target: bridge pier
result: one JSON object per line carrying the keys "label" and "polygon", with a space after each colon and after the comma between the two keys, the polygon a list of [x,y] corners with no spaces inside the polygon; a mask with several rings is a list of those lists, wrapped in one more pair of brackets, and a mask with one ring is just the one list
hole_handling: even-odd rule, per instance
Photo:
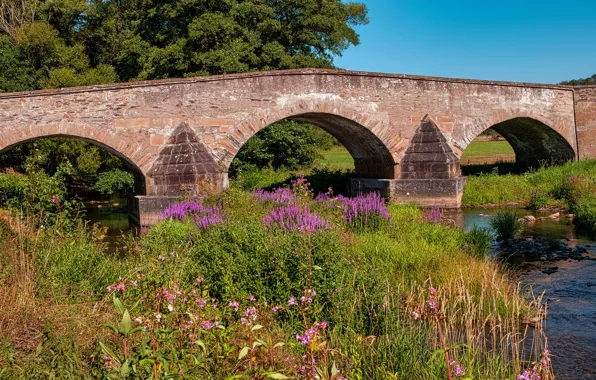
{"label": "bridge pier", "polygon": [[425,115],[400,164],[400,179],[353,179],[351,183],[352,194],[357,194],[363,192],[378,191],[392,202],[399,203],[413,202],[425,207],[431,207],[460,208],[466,178],[461,176],[461,172],[459,160],[448,145],[444,136],[436,124]]}
{"label": "bridge pier", "polygon": [[361,193],[365,193],[374,191],[378,192],[391,202],[396,203],[404,203],[413,202],[423,207],[461,208],[461,201],[464,187],[467,177],[460,177],[448,179],[422,179],[404,180],[376,179],[356,178],[351,180],[351,194],[355,195]]}

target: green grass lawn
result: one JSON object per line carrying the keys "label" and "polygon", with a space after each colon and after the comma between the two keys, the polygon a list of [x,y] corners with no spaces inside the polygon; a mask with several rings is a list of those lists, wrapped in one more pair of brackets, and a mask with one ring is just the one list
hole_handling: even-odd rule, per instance
{"label": "green grass lawn", "polygon": [[[510,145],[507,141],[473,141],[465,151],[462,160],[462,165],[475,164],[480,164],[502,162],[515,162],[515,153]],[[334,170],[354,169],[354,160],[348,151],[342,146],[338,146],[329,150],[319,152],[323,156],[315,162],[315,166],[319,168],[325,167]]]}
{"label": "green grass lawn", "polygon": [[490,164],[498,162],[515,162],[515,153],[510,144],[506,141],[472,141],[467,148],[464,153],[461,160],[462,165],[479,164]]}
{"label": "green grass lawn", "polygon": [[321,168],[325,167],[331,170],[339,170],[354,169],[354,161],[352,157],[345,147],[339,146],[326,151],[321,151],[322,158],[317,160],[315,164],[316,167]]}

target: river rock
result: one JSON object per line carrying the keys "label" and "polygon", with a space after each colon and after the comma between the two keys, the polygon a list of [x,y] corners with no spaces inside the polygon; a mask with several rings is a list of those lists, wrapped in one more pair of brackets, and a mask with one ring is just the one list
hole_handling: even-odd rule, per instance
{"label": "river rock", "polygon": [[542,269],[542,273],[547,274],[549,275],[557,272],[558,271],[558,267],[550,267],[543,270]]}
{"label": "river rock", "polygon": [[552,219],[556,219],[560,218],[560,213],[558,212],[553,214],[552,214],[547,217],[548,218]]}
{"label": "river rock", "polygon": [[519,219],[519,221],[527,223],[532,223],[536,222],[537,218],[531,215],[527,215]]}

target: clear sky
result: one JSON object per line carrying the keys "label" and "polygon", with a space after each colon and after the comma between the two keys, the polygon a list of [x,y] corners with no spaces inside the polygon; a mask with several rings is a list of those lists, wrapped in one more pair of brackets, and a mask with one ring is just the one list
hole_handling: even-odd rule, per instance
{"label": "clear sky", "polygon": [[359,46],[349,48],[343,56],[335,59],[336,67],[352,70],[462,78],[546,83],[557,83],[563,80],[588,77],[596,73],[596,0],[542,0],[474,0],[359,0],[365,2],[369,9],[370,24],[356,28],[362,38]]}

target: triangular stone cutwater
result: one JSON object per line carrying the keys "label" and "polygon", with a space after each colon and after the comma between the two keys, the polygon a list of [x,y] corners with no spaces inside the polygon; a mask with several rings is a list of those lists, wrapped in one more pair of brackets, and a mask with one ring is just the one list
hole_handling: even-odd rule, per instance
{"label": "triangular stone cutwater", "polygon": [[156,194],[170,196],[180,196],[184,195],[197,196],[199,191],[198,184],[205,174],[211,174],[220,172],[219,167],[204,145],[200,140],[192,128],[185,123],[182,123],[175,129],[164,148],[160,152],[152,168],[148,171],[148,175],[154,179],[154,184],[156,187]]}
{"label": "triangular stone cutwater", "polygon": [[443,134],[436,124],[426,115],[422,120],[401,162],[401,179],[446,179],[458,177],[461,175],[459,160],[448,144]]}

